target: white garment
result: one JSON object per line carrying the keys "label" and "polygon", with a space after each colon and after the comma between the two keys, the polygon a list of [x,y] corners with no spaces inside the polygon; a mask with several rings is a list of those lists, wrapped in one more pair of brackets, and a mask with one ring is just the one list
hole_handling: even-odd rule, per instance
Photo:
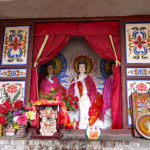
{"label": "white garment", "polygon": [[[75,78],[75,79],[71,84],[75,83],[75,88],[74,86],[75,93],[75,97],[76,95],[79,99],[79,110],[77,110],[73,112],[70,111],[69,114],[70,120],[73,122],[74,119],[76,119],[76,121],[80,120],[79,125],[79,129],[86,129],[89,125],[89,109],[91,106],[90,100],[87,94],[87,88],[86,88],[84,79],[85,79],[87,75],[85,74],[86,75],[79,76],[79,79]],[[111,108],[107,110],[104,116],[104,122],[98,119],[97,120],[94,124],[93,126],[96,126],[102,129],[105,129],[111,127],[112,125]],[[78,90],[77,82],[80,81],[81,81],[83,85],[83,94],[81,98],[80,97],[79,88]]]}
{"label": "white garment", "polygon": [[104,122],[98,119],[97,120],[93,125],[94,126],[96,126],[102,129],[110,128],[112,125],[112,121],[111,108],[109,109],[105,112],[104,118]]}
{"label": "white garment", "polygon": [[75,121],[79,121],[79,110],[74,111],[70,110],[72,111],[68,111],[68,114],[71,122]]}
{"label": "white garment", "polygon": [[54,82],[51,78],[55,75],[49,75],[45,77],[52,83],[54,83]]}
{"label": "white garment", "polygon": [[79,129],[86,129],[89,125],[89,109],[91,106],[90,100],[87,94],[87,90],[85,84],[83,84],[83,94],[79,101],[80,115]]}
{"label": "white garment", "polygon": [[[89,109],[91,105],[90,100],[87,94],[87,90],[86,88],[84,79],[87,77],[87,74],[83,74],[85,75],[79,75],[79,79],[76,78],[78,77],[75,77],[73,82],[71,84],[75,83],[75,88],[74,86],[75,93],[75,97],[76,95],[79,99],[78,106],[79,104],[79,110],[73,111],[69,111],[68,113],[71,121],[72,123],[75,119],[76,121],[80,120],[79,125],[79,129],[86,129],[89,125]],[[81,98],[80,97],[79,88],[78,90],[77,82],[80,81],[81,81],[83,85],[83,94]]]}
{"label": "white garment", "polygon": [[[91,105],[90,100],[87,94],[87,88],[86,88],[84,79],[87,77],[87,74],[83,74],[85,75],[79,75],[79,79],[75,78],[75,81],[71,83],[75,83],[75,97],[76,95],[79,99],[79,111],[80,109],[79,114],[79,121],[80,119],[79,125],[79,129],[86,129],[89,125],[89,109]],[[77,82],[80,81],[81,81],[83,85],[83,94],[81,98],[80,97],[79,88],[78,90]]]}

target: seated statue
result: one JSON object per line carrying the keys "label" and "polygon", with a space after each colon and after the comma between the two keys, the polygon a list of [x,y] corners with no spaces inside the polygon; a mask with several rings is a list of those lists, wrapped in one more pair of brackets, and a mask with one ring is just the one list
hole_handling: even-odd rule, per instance
{"label": "seated statue", "polygon": [[102,115],[102,119],[104,122],[103,128],[111,127],[112,125],[112,120],[111,105],[111,98],[112,94],[113,82],[113,74],[112,76],[113,72],[113,69],[115,65],[115,63],[114,62],[110,62],[109,64],[110,68],[109,66],[109,72],[110,76],[106,79],[104,87],[102,96],[103,98],[104,103],[103,108]]}
{"label": "seated statue", "polygon": [[[45,99],[45,95],[50,94],[52,89],[55,90],[56,93],[62,95],[60,94],[64,95],[66,94],[66,90],[60,83],[58,79],[54,74],[54,72],[55,66],[56,66],[54,61],[50,61],[49,63],[48,61],[47,68],[47,72],[46,76],[43,77],[39,85],[39,95],[40,99],[43,99],[43,96]],[[64,107],[60,107],[60,124],[63,126],[69,126],[71,124],[67,111],[65,107],[65,104],[63,105]]]}
{"label": "seated statue", "polygon": [[90,76],[86,74],[87,67],[87,63],[83,60],[82,60],[78,62],[78,75],[72,79],[71,84],[68,90],[68,95],[73,96],[77,96],[79,99],[79,110],[78,110],[73,114],[69,114],[71,120],[77,119],[76,120],[79,122],[78,127],[80,129],[85,129],[89,126],[95,125],[95,122],[97,126],[101,126],[102,123],[97,121],[98,119],[100,122],[99,118],[102,118],[102,114],[103,100],[100,94],[100,93],[97,92],[96,86],[93,80]]}
{"label": "seated statue", "polygon": [[58,92],[64,94],[66,93],[66,89],[61,85],[58,79],[54,74],[54,70],[56,65],[54,61],[51,61],[47,63],[47,71],[46,76],[43,77],[39,85],[40,94],[39,97],[42,98],[42,95],[46,95],[48,92],[49,94],[52,88],[58,93]]}

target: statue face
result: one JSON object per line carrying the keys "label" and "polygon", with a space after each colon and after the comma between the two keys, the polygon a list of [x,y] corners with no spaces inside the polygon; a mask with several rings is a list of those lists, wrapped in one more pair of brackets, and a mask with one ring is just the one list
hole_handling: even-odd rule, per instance
{"label": "statue face", "polygon": [[80,73],[85,73],[86,72],[86,68],[85,64],[79,64],[79,73],[82,74]]}
{"label": "statue face", "polygon": [[47,68],[48,75],[49,74],[53,74],[54,72],[54,66],[53,65],[49,65]]}

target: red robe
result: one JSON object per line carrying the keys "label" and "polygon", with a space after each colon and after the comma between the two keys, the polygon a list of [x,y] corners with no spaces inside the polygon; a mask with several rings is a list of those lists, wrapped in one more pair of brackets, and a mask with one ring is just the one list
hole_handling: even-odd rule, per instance
{"label": "red robe", "polygon": [[[103,101],[102,97],[99,92],[98,93],[94,82],[92,78],[88,75],[84,78],[85,85],[87,89],[87,94],[90,100],[91,104],[91,106],[89,112],[89,124],[90,126],[94,124],[98,118],[101,118],[102,113]],[[73,96],[75,96],[75,83],[72,83],[68,90],[68,95]],[[82,96],[83,92],[83,85],[81,81],[77,81],[77,85],[79,92],[80,95],[79,100],[81,96]],[[74,79],[71,81],[73,82],[76,80]],[[77,78],[78,80],[78,75]]]}

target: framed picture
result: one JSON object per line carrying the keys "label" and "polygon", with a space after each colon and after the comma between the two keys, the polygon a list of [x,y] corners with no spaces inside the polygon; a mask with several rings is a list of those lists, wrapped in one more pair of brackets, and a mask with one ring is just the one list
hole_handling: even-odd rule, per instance
{"label": "framed picture", "polygon": [[150,113],[150,94],[142,93],[143,94],[137,93],[132,93],[131,98],[131,110],[132,116],[133,128],[133,132],[135,137],[140,137],[140,136],[136,129],[136,121],[138,117],[144,114]]}
{"label": "framed picture", "polygon": [[33,105],[35,106],[36,114],[36,132],[32,132],[35,134],[32,134],[31,138],[35,138],[46,139],[50,138],[51,139],[58,139],[60,138],[59,125],[59,110],[60,106],[59,102],[53,101],[48,101],[44,100],[46,101],[36,101]]}

